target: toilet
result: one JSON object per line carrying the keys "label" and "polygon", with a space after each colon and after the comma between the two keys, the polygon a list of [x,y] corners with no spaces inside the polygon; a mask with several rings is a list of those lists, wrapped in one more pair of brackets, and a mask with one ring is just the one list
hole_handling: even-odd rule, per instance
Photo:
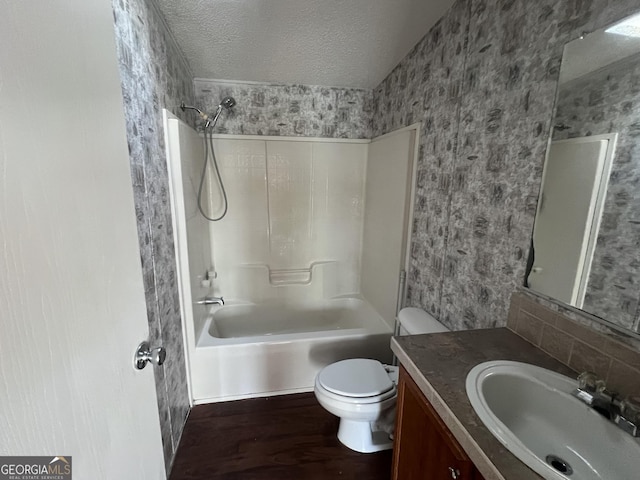
{"label": "toilet", "polygon": [[[397,394],[398,367],[385,365],[376,360],[371,359],[355,358],[336,362],[325,367],[318,374],[315,381],[314,392],[318,401],[326,410],[340,418],[340,422],[337,436],[341,443],[355,451],[363,453],[371,453],[393,448],[392,436],[395,419],[395,409]],[[400,335],[409,335],[450,331],[426,312],[419,308],[403,308],[398,314],[398,320],[400,327]]]}

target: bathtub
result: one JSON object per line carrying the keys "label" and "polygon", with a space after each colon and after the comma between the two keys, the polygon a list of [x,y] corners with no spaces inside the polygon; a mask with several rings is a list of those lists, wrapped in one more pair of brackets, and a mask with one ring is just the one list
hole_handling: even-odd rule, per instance
{"label": "bathtub", "polygon": [[391,361],[391,353],[389,345],[392,329],[364,299],[350,297],[316,302],[299,302],[254,304],[243,302],[229,302],[223,307],[212,307],[202,329],[191,359],[193,397],[196,404],[272,395],[312,391],[315,377],[320,369],[329,364],[342,359],[359,357],[374,358],[386,363]]}

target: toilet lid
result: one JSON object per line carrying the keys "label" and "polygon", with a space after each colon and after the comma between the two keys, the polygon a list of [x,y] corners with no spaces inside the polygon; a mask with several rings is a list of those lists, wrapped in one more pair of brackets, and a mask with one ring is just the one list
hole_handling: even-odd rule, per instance
{"label": "toilet lid", "polygon": [[340,395],[351,397],[369,397],[379,395],[393,388],[393,384],[382,364],[378,360],[364,359],[350,359],[337,362],[326,367],[319,373],[318,378],[320,385],[330,392]]}

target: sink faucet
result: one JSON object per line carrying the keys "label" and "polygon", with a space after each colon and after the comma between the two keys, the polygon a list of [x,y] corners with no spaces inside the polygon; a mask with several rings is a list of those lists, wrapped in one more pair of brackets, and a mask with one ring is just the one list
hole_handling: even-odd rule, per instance
{"label": "sink faucet", "polygon": [[223,306],[225,302],[224,301],[223,297],[222,297],[205,296],[205,297],[195,302],[196,304],[203,305],[216,305]]}
{"label": "sink faucet", "polygon": [[604,381],[591,372],[583,372],[578,377],[578,388],[572,392],[572,395],[591,407],[606,418],[610,420],[620,428],[635,437],[640,437],[640,400],[636,397],[631,397],[621,400],[617,394],[606,389],[606,385]]}

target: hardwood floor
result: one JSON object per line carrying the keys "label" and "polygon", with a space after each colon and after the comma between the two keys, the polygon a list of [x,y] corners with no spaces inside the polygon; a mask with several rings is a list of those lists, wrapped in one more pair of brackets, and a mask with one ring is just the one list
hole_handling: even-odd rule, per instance
{"label": "hardwood floor", "polygon": [[389,480],[391,475],[391,450],[373,454],[362,454],[352,451],[340,443],[337,438],[338,419],[323,409],[317,402],[312,393],[299,394],[197,406],[193,408],[187,422],[171,473],[170,480],[235,480],[275,480],[320,479]]}

